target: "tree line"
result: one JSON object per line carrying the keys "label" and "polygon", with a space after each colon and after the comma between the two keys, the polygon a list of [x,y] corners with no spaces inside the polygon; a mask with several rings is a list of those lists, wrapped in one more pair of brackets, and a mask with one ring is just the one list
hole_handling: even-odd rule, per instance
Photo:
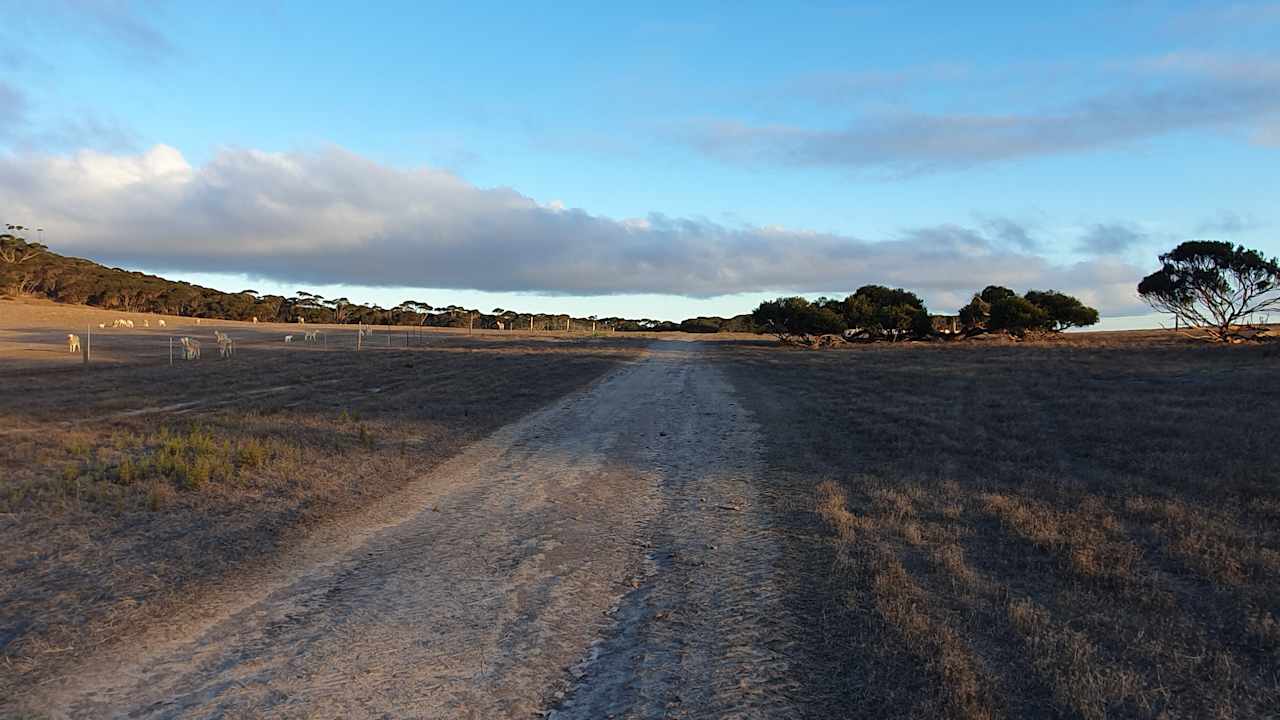
{"label": "tree line", "polygon": [[[246,321],[331,323],[496,329],[646,331],[770,333],[787,342],[810,342],[819,337],[875,341],[963,337],[995,332],[1019,336],[1091,326],[1099,321],[1099,312],[1069,294],[1051,290],[1030,290],[1022,294],[1001,286],[986,286],[953,314],[932,315],[919,295],[904,289],[867,284],[844,298],[785,297],[763,302],[752,312],[731,317],[703,316],[677,321],[533,313],[497,308],[487,312],[455,305],[439,307],[409,299],[390,309],[301,291],[291,296],[263,294],[251,289],[230,293],[61,255],[16,234],[25,228],[11,225],[0,236],[0,294],[29,295],[114,310]],[[1160,269],[1141,280],[1136,293],[1156,311],[1174,316],[1181,330],[1215,342],[1264,339],[1272,310],[1280,316],[1280,262],[1258,251],[1224,242],[1190,240],[1159,256]]]}
{"label": "tree line", "polygon": [[534,313],[498,308],[487,311],[455,305],[436,306],[421,300],[407,300],[392,308],[353,302],[344,297],[328,298],[304,290],[288,296],[260,293],[251,289],[230,293],[134,271],[112,268],[84,259],[60,255],[35,242],[28,242],[14,232],[0,234],[0,294],[44,297],[59,302],[92,306],[112,310],[243,321],[328,323],[548,331],[589,330],[632,332],[755,332],[750,314],[731,318],[697,317],[678,322],[617,317],[573,317],[568,314]]}
{"label": "tree line", "polygon": [[922,299],[910,290],[867,284],[843,299],[822,297],[813,302],[801,297],[785,297],[762,302],[752,315],[756,324],[785,342],[811,343],[815,337],[836,336],[850,340],[883,341],[922,340],[940,337],[953,338],[999,331],[1020,337],[1032,333],[1055,333],[1071,328],[1096,324],[1099,319],[1098,310],[1085,305],[1073,296],[1053,290],[1031,290],[1021,295],[1008,288],[992,285],[975,294],[955,315],[935,315],[930,313]]}

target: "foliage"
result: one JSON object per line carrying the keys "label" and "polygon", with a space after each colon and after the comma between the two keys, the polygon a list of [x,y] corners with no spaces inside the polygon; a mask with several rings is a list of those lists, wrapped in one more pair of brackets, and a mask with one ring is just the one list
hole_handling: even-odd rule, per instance
{"label": "foliage", "polygon": [[959,310],[960,321],[968,335],[989,331],[1003,331],[1019,337],[1031,331],[1058,332],[1073,327],[1084,327],[1098,322],[1099,314],[1096,309],[1087,306],[1073,296],[1053,290],[1042,291],[1030,290],[1022,296],[1003,286],[987,286]]}
{"label": "foliage", "polygon": [[1052,290],[1044,291],[1029,290],[1025,295],[1026,300],[1046,312],[1048,329],[1060,331],[1073,327],[1083,327],[1095,324],[1099,321],[1099,314],[1096,309],[1086,306],[1075,297]]}
{"label": "foliage", "polygon": [[1047,312],[1024,297],[1015,295],[1002,298],[991,304],[988,330],[1005,331],[1016,336],[1020,336],[1031,330],[1043,329],[1049,321]]}
{"label": "foliage", "polygon": [[1137,288],[1140,296],[1156,311],[1171,314],[1190,327],[1203,331],[1212,341],[1227,342],[1242,337],[1241,330],[1250,326],[1254,315],[1280,309],[1280,266],[1275,258],[1268,258],[1260,252],[1224,242],[1206,241],[1187,241],[1159,257],[1162,268],[1142,279]]}
{"label": "foliage", "polygon": [[877,285],[865,285],[842,301],[826,301],[825,306],[838,310],[849,329],[868,338],[895,340],[911,337],[923,338],[931,334],[932,328],[924,302],[912,292],[899,288],[894,289]]}
{"label": "foliage", "polygon": [[846,327],[846,323],[839,313],[828,306],[812,303],[801,296],[779,298],[774,300],[762,302],[752,314],[752,321],[765,331],[775,335],[781,340],[788,341],[818,335],[842,333]]}

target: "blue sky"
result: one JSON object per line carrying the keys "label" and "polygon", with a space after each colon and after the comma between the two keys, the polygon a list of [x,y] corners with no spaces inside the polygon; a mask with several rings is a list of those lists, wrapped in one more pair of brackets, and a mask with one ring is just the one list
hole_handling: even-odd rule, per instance
{"label": "blue sky", "polygon": [[758,299],[786,292],[842,293],[870,281],[914,288],[941,312],[989,282],[1076,291],[1113,318],[1143,313],[1132,289],[1160,252],[1192,236],[1238,241],[1277,254],[1280,144],[1280,3],[1083,2],[1052,10],[1029,3],[938,3],[655,4],[603,10],[594,3],[552,5],[279,2],[219,3],[0,0],[9,43],[0,56],[0,213],[5,221],[44,225],[54,249],[239,290],[323,289],[389,305],[412,296],[436,303],[659,317],[746,312]]}

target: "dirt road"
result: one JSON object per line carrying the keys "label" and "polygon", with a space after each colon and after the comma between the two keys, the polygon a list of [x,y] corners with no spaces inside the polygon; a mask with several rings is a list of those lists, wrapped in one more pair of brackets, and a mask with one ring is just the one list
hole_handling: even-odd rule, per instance
{"label": "dirt road", "polygon": [[206,599],[132,647],[111,650],[34,698],[54,717],[558,717],[793,717],[788,617],[773,579],[780,552],[759,497],[759,434],[724,377],[697,343],[662,343],[592,386],[497,432],[347,525],[321,529],[309,546]]}

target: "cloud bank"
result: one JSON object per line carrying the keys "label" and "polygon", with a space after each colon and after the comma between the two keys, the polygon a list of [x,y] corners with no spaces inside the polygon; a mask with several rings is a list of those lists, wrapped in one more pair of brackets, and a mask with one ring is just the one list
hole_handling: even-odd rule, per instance
{"label": "cloud bank", "polygon": [[931,113],[915,110],[864,115],[837,129],[775,124],[749,124],[730,119],[700,123],[681,136],[684,141],[710,157],[744,165],[842,168],[856,170],[885,170],[905,175],[959,169],[1014,159],[1085,152],[1186,130],[1243,126],[1252,129],[1252,140],[1261,145],[1276,145],[1276,118],[1280,116],[1280,60],[1270,57],[1241,58],[1191,53],[1172,53],[1111,69],[1130,78],[1125,88],[1049,109],[1002,113],[974,112]]}
{"label": "cloud bank", "polygon": [[479,188],[450,173],[428,168],[406,170],[380,164],[339,148],[285,154],[224,149],[203,166],[194,167],[175,149],[161,145],[139,154],[0,154],[0,220],[41,224],[53,249],[129,266],[156,269],[243,273],[284,282],[469,289],[576,295],[651,293],[703,297],[743,292],[803,292],[848,291],[871,281],[914,288],[946,308],[988,283],[1074,291],[1112,313],[1137,311],[1133,288],[1140,272],[1118,260],[1100,259],[1059,266],[1034,253],[1027,233],[1008,221],[988,222],[980,229],[949,225],[912,230],[882,241],[775,227],[732,227],[704,220],[655,215],[621,220],[540,203],[509,188]]}

